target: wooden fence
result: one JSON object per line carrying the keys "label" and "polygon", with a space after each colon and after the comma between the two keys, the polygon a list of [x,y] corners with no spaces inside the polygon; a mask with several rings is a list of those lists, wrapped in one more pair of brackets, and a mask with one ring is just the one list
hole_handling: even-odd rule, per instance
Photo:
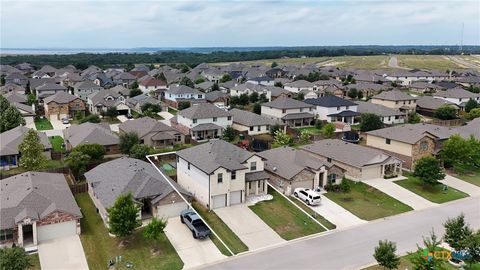
{"label": "wooden fence", "polygon": [[78,183],[69,185],[71,191],[73,195],[78,195],[76,194],[84,193],[88,192],[88,183],[86,182],[82,182],[84,183]]}
{"label": "wooden fence", "polygon": [[444,126],[449,126],[447,127],[454,126],[460,126],[464,124],[466,122],[465,119],[459,119],[445,120],[433,119],[430,123],[435,125]]}

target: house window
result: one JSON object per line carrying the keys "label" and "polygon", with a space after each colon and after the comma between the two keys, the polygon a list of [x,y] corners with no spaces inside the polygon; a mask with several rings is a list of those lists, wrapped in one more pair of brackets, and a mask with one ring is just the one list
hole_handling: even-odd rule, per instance
{"label": "house window", "polygon": [[181,135],[175,135],[175,142],[180,142],[181,140]]}
{"label": "house window", "polygon": [[250,128],[250,131],[253,131],[254,129],[254,127],[252,125]]}
{"label": "house window", "polygon": [[7,229],[3,230],[0,230],[0,241],[8,240],[13,239],[13,229]]}
{"label": "house window", "polygon": [[235,180],[236,178],[236,171],[232,171],[231,174],[231,180]]}
{"label": "house window", "polygon": [[190,170],[190,163],[188,163],[187,166],[188,170]]}
{"label": "house window", "polygon": [[331,163],[332,161],[332,159],[331,158],[327,158],[327,162]]}
{"label": "house window", "polygon": [[232,118],[233,117],[229,116],[228,115],[227,120],[231,120]]}
{"label": "house window", "polygon": [[197,119],[194,119],[192,120],[194,124],[197,123]]}
{"label": "house window", "polygon": [[255,161],[253,162],[251,162],[250,166],[250,170],[253,171],[255,171],[257,169],[257,165]]}
{"label": "house window", "polygon": [[260,131],[261,130],[261,126],[257,126],[257,131]]}
{"label": "house window", "polygon": [[336,182],[337,175],[334,173],[330,174],[329,174],[327,178],[327,182],[331,184],[335,184]]}
{"label": "house window", "polygon": [[386,139],[385,142],[387,144],[391,144],[391,139]]}
{"label": "house window", "polygon": [[420,150],[422,151],[426,151],[428,148],[428,142],[426,141],[422,141],[420,144]]}
{"label": "house window", "polygon": [[459,98],[460,103],[462,100],[462,98]]}
{"label": "house window", "polygon": [[398,101],[395,101],[395,104],[398,104]]}
{"label": "house window", "polygon": [[346,110],[350,109],[349,108],[349,106],[346,106]]}
{"label": "house window", "polygon": [[282,113],[286,113],[286,109],[284,109],[283,108]]}
{"label": "house window", "polygon": [[217,122],[217,117],[213,117],[213,122]]}
{"label": "house window", "polygon": [[270,126],[268,124],[266,127],[266,130],[270,130]]}
{"label": "house window", "polygon": [[303,112],[303,108],[300,108],[300,112]]}
{"label": "house window", "polygon": [[217,183],[222,183],[223,181],[223,173],[219,173],[217,176]]}
{"label": "house window", "polygon": [[340,109],[340,106],[337,106],[337,111],[341,110]]}
{"label": "house window", "polygon": [[203,95],[198,95],[198,99],[202,99],[203,97]]}

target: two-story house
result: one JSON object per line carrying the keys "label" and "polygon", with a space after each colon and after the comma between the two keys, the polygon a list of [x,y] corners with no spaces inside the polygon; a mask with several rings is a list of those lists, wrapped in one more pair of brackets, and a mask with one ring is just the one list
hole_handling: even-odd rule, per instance
{"label": "two-story house", "polygon": [[98,92],[104,89],[104,88],[92,82],[87,80],[88,81],[83,81],[76,84],[75,83],[74,90],[74,95],[75,95],[81,98],[82,100],[87,101],[88,96],[92,94],[93,93]]}
{"label": "two-story house", "polygon": [[149,79],[141,81],[140,81],[139,85],[139,89],[144,93],[147,94],[153,91],[163,91],[167,90],[167,85],[165,81],[157,79]]}
{"label": "two-story house", "polygon": [[74,117],[77,112],[84,114],[86,109],[86,106],[84,101],[78,97],[70,94],[66,92],[59,92],[55,94],[44,99],[44,106],[45,116],[49,119],[59,119],[70,118]]}
{"label": "two-story house", "polygon": [[59,84],[53,83],[45,83],[35,88],[37,96],[37,99],[42,100],[47,97],[55,94],[59,92],[67,92],[67,88]]}
{"label": "two-story house", "polygon": [[370,102],[359,101],[355,101],[358,105],[357,112],[361,114],[374,114],[380,117],[381,121],[385,124],[389,125],[396,124],[401,124],[405,122],[406,118],[406,114],[397,109],[393,109],[379,104],[375,104]]}
{"label": "two-story house", "polygon": [[170,85],[169,89],[165,91],[164,102],[169,106],[174,108],[178,108],[178,104],[181,102],[189,102],[190,104],[197,103],[205,102],[205,95],[204,93],[190,87],[183,85]]}
{"label": "two-story house", "polygon": [[268,175],[264,170],[264,159],[256,154],[248,151],[222,140],[215,140],[202,144],[186,149],[177,152],[177,183],[183,188],[189,192],[202,204],[209,209],[215,209],[245,202],[246,197],[252,195],[261,195],[267,193],[267,185]]}
{"label": "two-story house", "polygon": [[352,101],[340,98],[336,96],[324,96],[314,99],[307,99],[303,102],[315,106],[314,112],[318,119],[323,120],[330,122],[340,122],[348,124],[353,124],[357,122],[355,118],[361,115],[357,111],[358,105]]}
{"label": "two-story house", "polygon": [[101,112],[105,112],[108,108],[113,107],[117,108],[118,114],[125,115],[129,113],[130,109],[125,103],[126,97],[116,91],[112,89],[109,89],[92,93],[87,98],[87,104],[90,112],[94,114],[101,114]]}
{"label": "two-story house", "polygon": [[233,117],[233,123],[232,127],[236,130],[240,132],[244,132],[250,135],[254,135],[265,134],[270,132],[270,127],[277,124],[281,125],[281,122],[277,120],[271,118],[247,111],[242,110],[234,108],[229,111]]}
{"label": "two-story house", "polygon": [[316,88],[315,84],[304,80],[299,80],[295,81],[284,84],[284,89],[294,93],[297,93],[303,91],[312,91],[316,90]]}
{"label": "two-story house", "polygon": [[315,116],[313,112],[314,106],[301,101],[296,100],[286,97],[279,97],[272,101],[265,103],[261,105],[261,115],[280,120],[285,124],[289,126],[294,127],[308,126],[313,124]]}
{"label": "two-story house", "polygon": [[403,112],[408,113],[416,111],[416,102],[417,98],[409,95],[399,90],[394,90],[381,92],[381,93],[376,95],[371,98],[371,103],[378,104],[394,109],[398,109]]}
{"label": "two-story house", "polygon": [[209,103],[200,103],[178,112],[176,116],[171,119],[171,125],[178,130],[187,135],[191,135],[194,140],[203,140],[217,138],[221,136],[225,128],[233,125],[232,114],[229,112],[221,109],[216,106]]}

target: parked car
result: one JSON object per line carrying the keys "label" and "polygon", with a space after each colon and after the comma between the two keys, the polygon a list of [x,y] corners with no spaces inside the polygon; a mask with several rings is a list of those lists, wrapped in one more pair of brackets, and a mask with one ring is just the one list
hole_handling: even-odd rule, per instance
{"label": "parked car", "polygon": [[69,124],[69,119],[67,118],[63,118],[62,121],[63,124]]}
{"label": "parked car", "polygon": [[294,196],[305,202],[306,204],[311,205],[319,205],[321,202],[321,198],[319,194],[312,190],[305,188],[296,188],[294,191]]}
{"label": "parked car", "polygon": [[180,214],[180,218],[182,223],[186,224],[186,226],[191,230],[193,237],[193,238],[198,239],[198,238],[202,239],[208,237],[211,233],[211,232],[200,217],[192,210],[190,209],[186,209],[188,210],[183,210]]}
{"label": "parked car", "polygon": [[133,117],[131,113],[129,113],[126,115],[127,119],[132,119]]}

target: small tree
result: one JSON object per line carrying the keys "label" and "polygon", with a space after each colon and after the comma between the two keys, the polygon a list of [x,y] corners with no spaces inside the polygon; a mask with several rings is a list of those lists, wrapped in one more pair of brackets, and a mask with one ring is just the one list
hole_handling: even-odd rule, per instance
{"label": "small tree", "polygon": [[358,90],[355,88],[351,88],[347,93],[348,97],[353,98],[351,99],[356,99],[358,95]]}
{"label": "small tree", "polygon": [[222,135],[224,139],[230,142],[234,140],[236,136],[235,130],[230,126],[227,126],[223,132],[223,135]]}
{"label": "small tree", "polygon": [[232,78],[230,74],[226,73],[227,74],[224,74],[220,80],[221,83],[224,83],[229,81],[233,79]]}
{"label": "small tree", "polygon": [[86,171],[88,164],[90,164],[91,160],[90,156],[79,151],[74,151],[70,153],[66,159],[66,163],[68,167],[69,167],[76,179],[79,179]]}
{"label": "small tree", "polygon": [[300,101],[304,100],[305,96],[305,94],[300,92],[296,94],[293,98]]}
{"label": "small tree", "polygon": [[100,123],[101,121],[100,117],[98,117],[100,116],[96,114],[92,114],[90,115],[89,115],[85,117],[80,120],[80,123],[90,122],[91,123]]}
{"label": "small tree", "polygon": [[399,266],[400,262],[400,258],[396,255],[396,244],[393,242],[387,240],[381,241],[383,240],[380,240],[378,245],[375,249],[373,257],[376,259],[377,263],[385,269],[395,269]]}
{"label": "small tree", "polygon": [[469,226],[465,223],[464,215],[462,214],[455,218],[449,219],[443,224],[445,229],[445,233],[443,237],[444,241],[449,244],[451,248],[452,248],[456,251],[462,251],[465,247],[466,242],[465,241],[467,237],[471,234],[471,230],[467,227]]}
{"label": "small tree", "polygon": [[140,89],[136,88],[132,89],[129,92],[129,97],[134,97],[142,94],[143,93]]}
{"label": "small tree", "polygon": [[425,183],[430,185],[434,185],[438,183],[438,180],[444,179],[445,175],[439,163],[434,157],[430,156],[426,156],[417,160],[414,166],[414,176],[418,177]]}
{"label": "small tree", "polygon": [[252,111],[256,114],[261,115],[261,105],[259,103],[255,103],[253,106]]}
{"label": "small tree", "polygon": [[38,103],[38,102],[35,95],[31,94],[28,94],[27,97],[27,105],[31,106],[35,104],[36,106]]}
{"label": "small tree", "polygon": [[480,106],[475,100],[471,99],[469,99],[467,103],[465,105],[465,112],[469,113],[472,109],[478,108]]}
{"label": "small tree", "polygon": [[270,129],[270,134],[273,136],[275,136],[275,134],[277,130],[281,130],[281,126],[279,124],[275,124],[271,126]]}
{"label": "small tree", "polygon": [[120,135],[120,140],[119,145],[121,152],[125,154],[129,154],[130,153],[130,149],[135,145],[140,143],[140,140],[137,133],[133,132],[127,132],[129,133],[124,133]]}
{"label": "small tree", "polygon": [[427,257],[429,252],[432,252],[440,250],[440,246],[441,242],[437,237],[433,231],[430,233],[430,237],[427,238],[423,237],[423,242],[425,247],[423,248],[417,245],[417,251],[409,254],[410,256],[411,254],[410,261],[413,265],[413,269],[418,270],[432,270],[443,269],[442,266],[445,262],[441,259],[435,258],[435,256]]}
{"label": "small tree", "polygon": [[239,104],[244,106],[248,104],[250,99],[249,100],[249,95],[245,93],[244,93],[240,95],[239,98]]}
{"label": "small tree", "polygon": [[28,170],[38,170],[46,167],[46,159],[43,154],[44,146],[41,142],[39,137],[36,131],[32,129],[29,129],[22,141],[18,147],[21,156],[20,159],[19,166]]}
{"label": "small tree", "polygon": [[263,94],[260,94],[259,99],[259,103],[264,103],[268,102],[268,99],[265,93],[261,93]]}
{"label": "small tree", "polygon": [[144,160],[146,160],[146,156],[152,153],[153,152],[153,148],[147,145],[143,144],[137,144],[131,147],[129,156],[133,158]]}
{"label": "small tree", "polygon": [[113,234],[120,238],[128,236],[133,232],[133,230],[141,225],[141,222],[138,218],[138,213],[140,210],[138,206],[134,201],[131,193],[123,194],[117,197],[114,204],[111,208],[107,209],[109,220],[109,231]]}
{"label": "small tree", "polygon": [[84,154],[89,156],[92,160],[99,160],[103,159],[103,158],[106,153],[105,147],[99,144],[81,144],[72,149],[72,152],[80,152]]}
{"label": "small tree", "polygon": [[130,85],[130,89],[138,89],[139,86],[137,81],[135,81]]}
{"label": "small tree", "polygon": [[317,119],[315,122],[315,127],[317,130],[321,130],[322,128],[322,121]]}
{"label": "small tree", "polygon": [[363,99],[364,95],[362,91],[358,91],[357,95],[357,99],[359,100]]}
{"label": "small tree", "polygon": [[447,105],[443,105],[436,109],[435,112],[435,117],[436,117],[442,120],[449,120],[454,119],[458,116],[456,114],[456,110],[453,106]]}
{"label": "small tree", "polygon": [[249,99],[250,103],[255,103],[259,100],[259,96],[258,92],[253,92],[252,94],[251,92]]}
{"label": "small tree", "polygon": [[118,112],[116,108],[114,107],[108,107],[106,111],[105,112],[105,116],[106,116],[112,119],[117,117],[118,116]]}
{"label": "small tree", "polygon": [[365,113],[361,115],[360,125],[360,129],[363,133],[364,132],[375,130],[383,128],[383,123],[381,119],[378,115],[370,113]]}
{"label": "small tree", "polygon": [[192,80],[187,77],[183,77],[179,83],[180,85],[184,85],[189,87],[194,88],[194,84]]}
{"label": "small tree", "polygon": [[274,86],[277,87],[283,88],[283,84],[279,81],[277,82],[276,83],[275,81]]}
{"label": "small tree", "polygon": [[285,146],[291,144],[292,140],[292,139],[289,135],[282,131],[282,130],[279,129],[275,131],[274,139],[274,143],[278,145]]}
{"label": "small tree", "polygon": [[11,248],[0,248],[0,269],[4,270],[25,270],[32,266],[30,259],[25,251],[22,247],[13,247]]}
{"label": "small tree", "polygon": [[421,119],[419,115],[415,112],[412,112],[408,113],[407,119],[408,123],[414,124],[416,123],[420,123]]}
{"label": "small tree", "polygon": [[475,263],[480,263],[480,230],[477,231],[472,233],[466,238],[464,246],[467,253],[469,255],[466,260],[470,267]]}
{"label": "small tree", "polygon": [[0,95],[0,133],[1,133],[19,126],[20,125],[24,125],[26,124],[25,120],[22,116],[21,114],[16,107],[10,105],[10,104],[6,99],[5,97]]}
{"label": "small tree", "polygon": [[343,176],[341,183],[339,184],[339,188],[342,192],[345,195],[351,191],[351,188],[349,180],[344,177]]}
{"label": "small tree", "polygon": [[301,131],[300,134],[299,139],[302,144],[307,144],[311,142],[310,139],[310,135],[308,131],[304,130],[305,131]]}
{"label": "small tree", "polygon": [[329,138],[333,138],[335,134],[335,129],[336,131],[335,125],[333,123],[329,123],[325,125],[324,125],[322,129],[322,133],[324,137]]}
{"label": "small tree", "polygon": [[216,83],[215,82],[212,86],[211,91],[219,91],[220,89],[218,84]]}
{"label": "small tree", "polygon": [[186,101],[180,101],[178,104],[178,110],[183,110],[190,107],[191,106],[190,102]]}
{"label": "small tree", "polygon": [[143,105],[142,104],[141,109],[143,114],[150,117],[155,117],[160,111],[161,113],[161,108],[160,104],[157,104],[147,103]]}
{"label": "small tree", "polygon": [[157,241],[161,240],[161,238],[167,225],[167,220],[165,219],[160,219],[160,220],[155,217],[153,217],[151,221],[145,228],[143,234],[145,238],[156,241],[155,242],[155,247],[156,245],[155,251],[159,249]]}
{"label": "small tree", "polygon": [[273,61],[271,65],[271,68],[274,68],[278,66],[278,63],[274,61]]}

